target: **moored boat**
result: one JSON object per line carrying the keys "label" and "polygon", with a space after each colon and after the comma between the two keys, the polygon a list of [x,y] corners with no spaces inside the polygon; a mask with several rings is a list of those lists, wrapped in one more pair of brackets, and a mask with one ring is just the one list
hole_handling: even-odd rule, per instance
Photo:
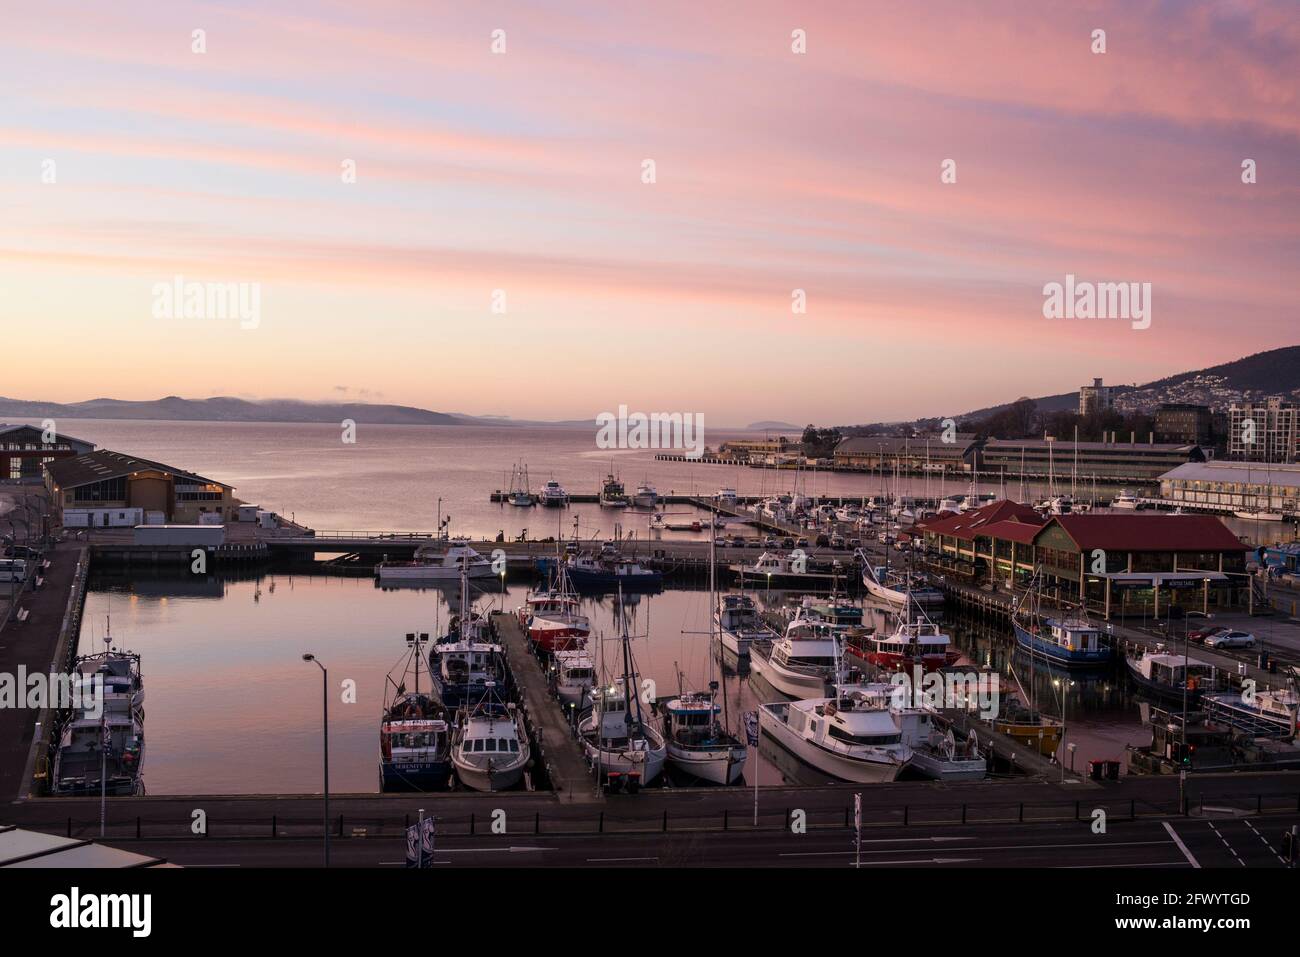
{"label": "moored boat", "polygon": [[51,791],[57,795],[89,795],[130,796],[143,792],[141,774],[145,755],[143,685],[139,654],[113,648],[111,634],[106,634],[105,651],[76,658],[71,675],[82,692],[74,697],[78,704],[61,724],[51,777]]}
{"label": "moored boat", "polygon": [[1153,696],[1176,704],[1186,701],[1189,710],[1198,705],[1203,695],[1217,690],[1218,674],[1215,666],[1201,660],[1167,652],[1144,649],[1141,655],[1125,657],[1125,664],[1131,679],[1144,691]]}
{"label": "moored boat", "polygon": [[836,676],[839,654],[839,635],[835,626],[814,622],[791,622],[782,638],[770,642],[758,641],[750,645],[751,678],[757,675],[776,691],[794,698],[816,698],[824,696]]}
{"label": "moored boat", "polygon": [[836,779],[856,783],[877,783],[893,781],[912,757],[912,750],[902,742],[902,733],[890,709],[889,686],[844,688],[835,696],[762,704],[759,709],[760,728],[785,749],[806,764]]}
{"label": "moored boat", "polygon": [[459,720],[453,741],[452,760],[457,778],[464,785],[478,791],[499,791],[508,789],[519,783],[530,763],[531,751],[523,716],[514,705],[503,702],[497,694],[495,682],[487,682],[482,698]]}
{"label": "moored boat", "polygon": [[493,576],[491,562],[472,548],[465,539],[456,539],[418,548],[412,561],[383,561],[375,567],[375,575],[382,584],[390,582],[452,581],[460,579],[463,568],[470,579],[481,579]]}
{"label": "moored boat", "polygon": [[451,728],[445,706],[437,696],[434,684],[424,659],[423,644],[429,639],[427,634],[408,633],[406,637],[410,650],[395,681],[391,672],[386,676],[384,713],[380,723],[380,782],[382,791],[431,791],[445,788],[451,776],[450,746]]}
{"label": "moored boat", "polygon": [[665,707],[664,728],[668,761],[675,767],[696,779],[722,785],[733,784],[741,778],[748,752],[745,744],[725,729],[719,719],[721,709],[714,699],[717,682],[712,682],[708,692],[685,692],[668,701]]}

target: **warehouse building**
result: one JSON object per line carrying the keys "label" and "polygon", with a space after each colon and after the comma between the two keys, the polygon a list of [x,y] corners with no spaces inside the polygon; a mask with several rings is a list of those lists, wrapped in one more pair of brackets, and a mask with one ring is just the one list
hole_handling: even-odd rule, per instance
{"label": "warehouse building", "polygon": [[1139,443],[1133,435],[1128,442],[1119,442],[1112,432],[1108,441],[1096,442],[1046,439],[989,439],[982,448],[980,468],[984,472],[1012,477],[1047,478],[1052,475],[1058,478],[1074,475],[1079,479],[1119,483],[1154,483],[1166,472],[1184,463],[1206,461],[1205,451],[1199,445],[1156,443],[1152,434],[1146,443]]}
{"label": "warehouse building", "polygon": [[941,433],[908,437],[886,436],[858,436],[844,439],[834,448],[833,461],[837,468],[869,471],[884,467],[887,471],[896,467],[905,472],[935,472],[950,473],[971,471],[977,447],[976,436],[972,433],[956,433],[951,441],[945,442]]}
{"label": "warehouse building", "polygon": [[1188,509],[1228,513],[1274,513],[1290,518],[1300,516],[1300,464],[1283,465],[1259,462],[1219,461],[1185,464],[1160,476],[1160,497],[1164,502]]}
{"label": "warehouse building", "polygon": [[1247,600],[1250,586],[1245,570],[1247,548],[1219,519],[1208,515],[1126,514],[1069,514],[1045,518],[1030,507],[1004,500],[963,514],[944,513],[916,524],[913,532],[922,536],[932,565],[969,582],[1024,586],[1040,567],[1044,590],[1061,600],[1084,603],[1107,619],[1138,614],[1160,617],[1172,605],[1199,611],[1236,606]]}
{"label": "warehouse building", "polygon": [[167,523],[198,523],[218,519],[223,522],[236,520],[232,486],[163,464],[113,451],[101,450],[71,458],[58,459],[44,466],[51,502],[60,514],[67,509],[90,510],[109,519],[111,510],[142,510],[146,513],[161,513]]}
{"label": "warehouse building", "polygon": [[44,466],[59,459],[74,457],[93,451],[95,444],[63,434],[50,432],[37,426],[26,424],[0,424],[0,482],[38,484],[43,481]]}

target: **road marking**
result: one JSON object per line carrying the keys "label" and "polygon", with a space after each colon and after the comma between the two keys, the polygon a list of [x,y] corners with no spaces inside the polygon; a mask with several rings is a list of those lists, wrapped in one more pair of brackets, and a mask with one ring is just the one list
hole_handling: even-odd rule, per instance
{"label": "road marking", "polygon": [[1162,867],[1176,867],[1187,866],[1188,862],[1180,860],[1169,862],[1152,862],[1113,864],[1102,864],[1068,865],[1064,869],[1143,868]]}
{"label": "road marking", "polygon": [[[1163,841],[1144,841],[1140,842],[1095,842],[1060,844],[1000,845],[986,846],[982,845],[970,848],[970,850],[992,851],[997,850],[1027,850],[1081,848],[1116,847],[1161,846],[1167,843]],[[801,857],[806,856],[828,856],[854,854],[854,849],[843,851],[809,852],[783,852],[779,856]],[[889,853],[890,851],[881,850],[879,851],[868,851],[865,853]]]}
{"label": "road marking", "polygon": [[1256,835],[1270,852],[1274,853],[1278,860],[1284,864],[1287,862],[1280,852],[1276,851],[1270,843],[1253,825],[1249,820],[1244,822]]}
{"label": "road marking", "polygon": [[1172,839],[1180,849],[1187,860],[1194,868],[1200,869],[1199,863],[1189,850],[1171,825],[1167,822],[1162,822],[1164,827]]}
{"label": "road marking", "polygon": [[1241,866],[1246,867],[1245,863],[1240,856],[1228,841],[1219,831],[1213,822],[1209,822],[1209,827],[1214,833],[1229,850]]}
{"label": "road marking", "polygon": [[868,862],[854,862],[853,867],[872,867],[899,864],[949,864],[970,862],[980,860],[980,858],[936,858],[929,859],[876,861]]}

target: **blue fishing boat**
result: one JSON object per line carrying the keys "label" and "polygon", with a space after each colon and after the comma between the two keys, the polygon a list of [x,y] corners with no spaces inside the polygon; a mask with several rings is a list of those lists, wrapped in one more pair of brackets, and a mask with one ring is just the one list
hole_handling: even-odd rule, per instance
{"label": "blue fishing boat", "polygon": [[1026,593],[1017,604],[1011,617],[1018,645],[1033,656],[1041,655],[1048,663],[1074,668],[1103,667],[1111,661],[1112,649],[1103,642],[1100,630],[1085,617],[1046,618],[1040,614],[1040,570],[1036,569]]}
{"label": "blue fishing boat", "polygon": [[663,577],[661,572],[646,568],[634,560],[620,557],[605,550],[601,555],[580,555],[570,557],[567,568],[570,579],[575,587],[581,591],[592,591],[634,593],[656,592],[662,589]]}
{"label": "blue fishing boat", "polygon": [[[406,659],[386,677],[384,714],[380,724],[381,759],[380,764],[381,791],[409,791],[422,792],[446,789],[451,775],[451,727],[445,706],[436,694],[432,676],[425,672],[422,685],[421,671],[425,669],[422,646],[429,634],[407,633],[406,640],[410,649]],[[399,667],[401,671],[397,679],[392,676]]]}
{"label": "blue fishing boat", "polygon": [[453,710],[470,707],[482,700],[491,686],[508,695],[510,691],[509,677],[501,644],[491,640],[489,621],[473,610],[469,600],[467,576],[462,571],[460,612],[452,618],[447,634],[434,644],[429,654],[429,666],[434,686],[439,696],[448,708]]}

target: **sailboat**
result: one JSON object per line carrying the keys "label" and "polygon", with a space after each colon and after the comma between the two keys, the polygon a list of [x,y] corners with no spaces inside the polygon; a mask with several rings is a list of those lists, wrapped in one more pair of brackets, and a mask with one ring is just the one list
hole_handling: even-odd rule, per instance
{"label": "sailboat", "polygon": [[408,633],[405,638],[410,649],[405,659],[386,676],[384,713],[380,723],[380,791],[430,791],[445,788],[451,776],[450,749],[451,727],[445,707],[435,692],[435,687],[424,660],[423,645],[428,639],[428,633]]}
{"label": "sailboat", "polygon": [[511,486],[507,499],[512,506],[525,507],[532,507],[535,503],[529,488],[527,465],[518,465],[512,469]]}
{"label": "sailboat", "polygon": [[718,599],[716,584],[716,548],[710,544],[710,664],[713,674],[706,692],[686,692],[680,688],[681,674],[679,670],[679,695],[667,703],[664,724],[668,761],[694,778],[717,784],[731,785],[741,778],[748,751],[747,746],[727,728],[725,711],[715,701],[720,684],[717,676],[720,669],[715,649],[720,653],[721,645],[717,643]]}
{"label": "sailboat", "polygon": [[608,684],[592,691],[592,711],[580,721],[578,729],[581,746],[598,779],[614,790],[625,788],[634,791],[658,778],[666,761],[666,745],[663,735],[644,715],[638,693],[639,682],[630,645],[625,616],[619,616],[623,619],[620,639],[622,674]]}
{"label": "sailboat", "polygon": [[[1234,510],[1235,517],[1248,520],[1278,522],[1284,521],[1283,512],[1272,509],[1273,495],[1271,481],[1271,469],[1266,462],[1266,494],[1261,505],[1258,495],[1254,499],[1255,507]],[[1247,481],[1247,487],[1250,487],[1250,471],[1248,466]],[[1243,505],[1247,504],[1247,499],[1243,495]]]}

